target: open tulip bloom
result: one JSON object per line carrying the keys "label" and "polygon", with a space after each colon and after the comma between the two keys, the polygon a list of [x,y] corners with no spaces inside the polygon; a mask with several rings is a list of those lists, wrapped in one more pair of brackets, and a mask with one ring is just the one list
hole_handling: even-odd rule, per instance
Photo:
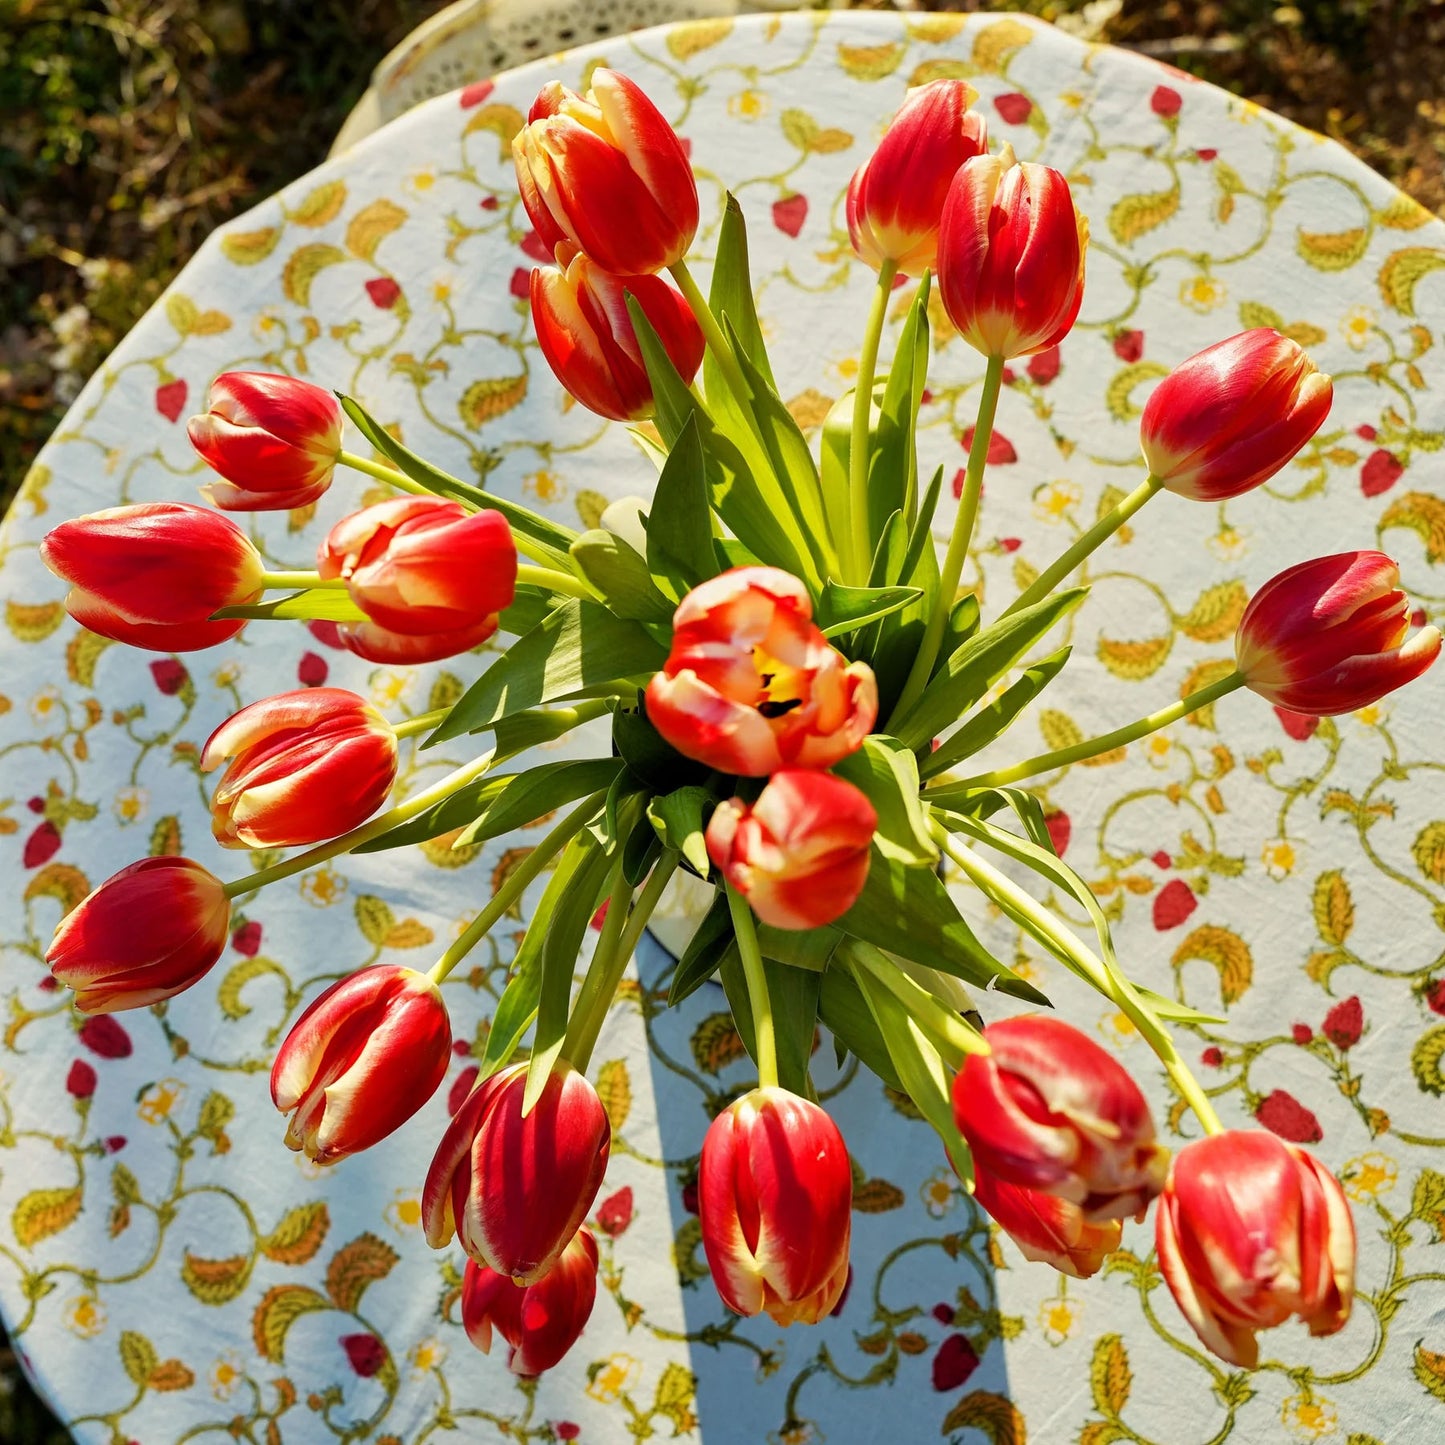
{"label": "open tulip bloom", "polygon": [[[522,201],[558,265],[533,280],[533,319],[558,382],[603,416],[655,419],[645,449],[660,464],[654,496],[580,532],[444,472],[415,454],[355,402],[282,377],[219,377],[192,439],[222,477],[210,500],[243,511],[344,494],[358,471],[393,488],[335,522],[311,572],[277,571],[230,517],[194,504],[144,504],[62,522],[41,548],[82,625],[138,648],[198,649],[279,619],[326,619],[363,658],[414,663],[490,646],[489,662],[459,698],[394,728],[358,697],[334,689],[256,701],[216,729],[204,765],[227,765],[214,797],[215,834],[227,846],[305,849],[224,883],[187,858],[144,859],[105,883],[60,924],[49,963],[83,1012],[155,1005],[202,978],[224,948],[233,901],[349,850],[477,845],[545,817],[546,830],[426,974],[377,966],[332,987],[295,1025],[272,1078],[289,1143],[326,1162],[371,1145],[418,1110],[441,1078],[450,1046],[442,981],[497,926],[508,939],[525,892],[542,890],[478,1053],[478,1082],[440,1141],[424,1194],[427,1239],[467,1253],[466,1328],[483,1349],[498,1330],[527,1374],[552,1366],[586,1323],[597,1278],[597,1244],[583,1229],[609,1165],[610,1118],[586,1070],[626,967],[664,892],[680,872],[712,890],[711,905],[675,964],[670,1005],[717,976],[756,1066],[759,1085],[699,1131],[701,1234],[723,1301],[737,1312],[812,1323],[836,1307],[847,1281],[851,1176],[846,1145],[808,1075],[818,1026],[914,1105],[979,1203],[1030,1258],[1087,1277],[1119,1243],[1123,1219],[1157,1211],[1165,1275],[1195,1332],[1226,1360],[1253,1362],[1253,1332],[1298,1314],[1319,1332],[1345,1323],[1354,1269],[1348,1204],[1324,1167],[1297,1149],[1234,1145],[1169,1035],[1205,1017],[1130,982],[1116,957],[1103,908],[1057,853],[1039,799],[1017,783],[1116,750],[1241,688],[1314,715],[1359,708],[1425,672],[1440,650],[1439,632],[1413,626],[1395,563],[1372,550],[1289,564],[1245,611],[1229,675],[1114,731],[984,772],[972,766],[1067,663],[1050,634],[1087,602],[1078,565],[1155,495],[1213,504],[1259,486],[1307,444],[1330,408],[1330,385],[1291,340],[1259,329],[1209,348],[1160,385],[1143,416],[1140,482],[1001,611],[961,591],[1006,360],[1056,347],[1080,311],[1088,232],[1063,174],[990,151],[966,85],[943,80],[911,96],[849,192],[849,228],[862,262],[878,273],[853,395],[836,406],[817,455],[782,401],[754,309],[741,207],[725,200],[706,295],[685,263],[700,215],[687,149],[636,84],[604,68],[585,96],[547,85],[513,144]],[[966,918],[996,910],[1108,1003],[1158,1056],[1175,1097],[1206,1135],[1176,1158],[1135,1082],[1094,1040],[1054,1018],[1004,1019],[1049,995],[988,950]],[[944,307],[984,371],[955,515],[915,450],[935,277]],[[386,807],[400,738],[420,734],[476,753],[447,777]],[[884,372],[879,345],[898,273],[920,276]],[[596,755],[543,761],[528,749],[593,726]],[[1089,943],[1041,895],[1069,895],[1094,925]],[[348,422],[374,455],[342,450]],[[1241,1236],[1261,1220],[1270,1250]]]}

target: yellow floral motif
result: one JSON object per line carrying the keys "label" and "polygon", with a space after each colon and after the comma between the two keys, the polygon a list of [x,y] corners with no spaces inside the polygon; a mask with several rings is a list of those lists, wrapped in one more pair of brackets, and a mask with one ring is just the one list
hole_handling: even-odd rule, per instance
{"label": "yellow floral motif", "polygon": [[1357,351],[1362,350],[1368,345],[1374,332],[1377,320],[1376,315],[1371,309],[1363,306],[1357,306],[1350,309],[1342,319],[1340,328],[1344,339],[1351,348]]}
{"label": "yellow floral motif", "polygon": [[236,1354],[228,1354],[217,1359],[213,1365],[209,1376],[213,1397],[222,1402],[231,1399],[244,1379],[244,1364]]}
{"label": "yellow floral motif", "polygon": [[218,668],[212,675],[216,685],[222,687],[232,686],[242,677],[242,668],[239,662],[231,661]]}
{"label": "yellow floral motif", "polygon": [[643,1362],[627,1353],[617,1352],[608,1357],[600,1366],[585,1390],[587,1395],[603,1404],[613,1404],[623,1391],[631,1388],[641,1376]]}
{"label": "yellow floral motif", "polygon": [[1065,91],[1060,94],[1058,98],[1061,104],[1071,110],[1080,110],[1086,102],[1086,97],[1077,91]]}
{"label": "yellow floral motif", "polygon": [[1042,974],[1041,970],[1034,959],[1022,958],[1014,962],[1013,967],[1016,974],[1024,980],[1038,984],[1041,980]]}
{"label": "yellow floral motif", "polygon": [[61,694],[59,689],[51,684],[40,690],[31,700],[29,708],[31,714],[37,723],[45,723],[61,704]]}
{"label": "yellow floral motif", "polygon": [[432,291],[433,300],[439,303],[445,303],[449,301],[453,293],[453,283],[449,280],[438,280],[433,284]]}
{"label": "yellow floral motif", "polygon": [[940,1218],[954,1208],[959,1200],[955,1179],[948,1170],[939,1169],[925,1179],[919,1191],[926,1209],[931,1217]]}
{"label": "yellow floral motif", "polygon": [[728,113],[736,119],[751,121],[759,120],[769,109],[769,97],[763,92],[749,88],[736,93],[727,102]]}
{"label": "yellow floral motif", "polygon": [[348,889],[347,880],[333,868],[327,866],[302,876],[300,887],[301,896],[309,903],[316,907],[328,907],[338,902]]}
{"label": "yellow floral motif", "polygon": [[421,1198],[414,1190],[398,1189],[383,1211],[383,1216],[391,1227],[400,1235],[410,1235],[420,1227],[421,1219]]}
{"label": "yellow floral motif", "polygon": [[166,1122],[184,1098],[187,1092],[185,1084],[176,1078],[170,1077],[159,1081],[149,1086],[140,1098],[137,1110],[138,1117],[146,1124],[156,1126]]}
{"label": "yellow floral motif", "polygon": [[1282,1404],[1281,1419],[1287,1430],[1297,1439],[1307,1442],[1318,1440],[1336,1432],[1338,1425],[1338,1415],[1333,1405],[1323,1398],[1301,1394],[1287,1398]]}
{"label": "yellow floral motif", "polygon": [[1381,1153],[1373,1151],[1349,1161],[1344,1165],[1340,1175],[1346,1194],[1357,1203],[1365,1203],[1394,1189],[1398,1181],[1398,1167],[1395,1161]]}
{"label": "yellow floral motif", "polygon": [[1070,481],[1058,480],[1044,485],[1033,493],[1033,513],[1039,520],[1056,526],[1067,513],[1079,505],[1082,499],[1082,493],[1079,486]]}
{"label": "yellow floral motif", "polygon": [[1081,1303],[1062,1294],[1042,1302],[1038,1315],[1039,1326],[1047,1342],[1054,1346],[1062,1345],[1069,1337],[1077,1324],[1082,1311]]}
{"label": "yellow floral motif", "polygon": [[416,194],[423,194],[432,189],[436,182],[436,176],[433,170],[425,169],[414,173],[406,179],[405,184],[410,191]]}
{"label": "yellow floral motif", "polygon": [[1169,737],[1160,733],[1155,733],[1146,740],[1143,751],[1146,758],[1152,765],[1158,766],[1166,761],[1173,748],[1173,743]]}
{"label": "yellow floral motif", "polygon": [[380,670],[371,676],[370,701],[379,708],[396,707],[410,689],[414,679],[414,673],[408,670]]}
{"label": "yellow floral motif", "polygon": [[1181,285],[1179,294],[1181,303],[1199,314],[1206,315],[1220,307],[1227,298],[1226,288],[1212,276],[1201,274],[1185,281]]}
{"label": "yellow floral motif", "polygon": [[1277,880],[1285,878],[1293,872],[1298,862],[1298,847],[1294,841],[1282,837],[1265,841],[1261,851],[1261,860],[1269,876]]}
{"label": "yellow floral motif", "polygon": [[815,1445],[824,1438],[812,1421],[794,1421],[779,1431],[770,1432],[768,1437],[769,1445]]}
{"label": "yellow floral motif", "polygon": [[558,500],[564,495],[565,487],[558,474],[546,469],[539,470],[523,478],[523,486],[525,491],[542,503],[552,503]]}
{"label": "yellow floral motif", "polygon": [[1379,723],[1384,715],[1384,710],[1380,704],[1370,704],[1363,708],[1356,710],[1354,716],[1363,724],[1368,727],[1374,727]]}
{"label": "yellow floral motif", "polygon": [[83,1339],[93,1338],[103,1331],[107,1322],[107,1313],[102,1303],[95,1295],[84,1293],[72,1298],[64,1308],[64,1318],[66,1326],[73,1333]]}
{"label": "yellow floral motif", "polygon": [[122,825],[132,824],[144,817],[148,807],[148,793],[146,789],[138,786],[127,786],[117,792],[112,809],[115,816]]}
{"label": "yellow floral motif", "polygon": [[1127,1047],[1137,1041],[1139,1037],[1138,1031],[1134,1023],[1123,1012],[1113,1012],[1104,1015],[1099,1021],[1097,1027],[1102,1036],[1115,1047]]}
{"label": "yellow floral motif", "polygon": [[832,376],[845,387],[851,386],[857,375],[858,369],[858,358],[853,354],[840,359],[831,365],[829,369]]}
{"label": "yellow floral motif", "polygon": [[1222,561],[1231,562],[1243,557],[1250,549],[1251,534],[1229,525],[1225,525],[1215,534],[1208,539],[1206,544],[1213,555]]}
{"label": "yellow floral motif", "polygon": [[434,1337],[429,1336],[419,1341],[408,1354],[408,1360],[416,1373],[422,1375],[430,1373],[438,1369],[447,1357],[448,1352],[445,1346]]}

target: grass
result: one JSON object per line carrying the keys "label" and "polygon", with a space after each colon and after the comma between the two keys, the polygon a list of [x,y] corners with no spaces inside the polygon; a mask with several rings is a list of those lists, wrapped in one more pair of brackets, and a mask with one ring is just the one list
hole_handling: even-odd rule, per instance
{"label": "grass", "polygon": [[[0,325],[0,511],[83,382],[143,313],[210,231],[318,163],[383,53],[441,5],[440,0],[5,0],[0,4]],[[1436,83],[1445,68],[1445,7],[1433,0],[1304,0],[1125,0],[1117,6],[1074,0],[1016,0],[1012,5],[933,0],[935,10],[1024,9],[1047,18],[1091,16],[1095,38],[1134,46],[1332,136],[1429,207],[1445,215],[1445,108]],[[0,1350],[0,1443],[62,1445],[66,1437],[25,1387],[8,1351]],[[886,0],[860,0],[868,8],[890,8]]]}

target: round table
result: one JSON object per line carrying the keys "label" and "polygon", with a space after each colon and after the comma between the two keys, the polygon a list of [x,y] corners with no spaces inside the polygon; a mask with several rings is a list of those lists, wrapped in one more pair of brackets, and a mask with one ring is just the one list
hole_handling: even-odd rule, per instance
{"label": "round table", "polygon": [[[1093,225],[1084,313],[1060,351],[1012,366],[969,581],[995,609],[1140,475],[1135,425],[1150,384],[1193,350],[1248,325],[1280,326],[1337,378],[1335,409],[1319,437],[1268,488],[1217,508],[1159,499],[1088,564],[1095,594],[1073,625],[1074,664],[1009,741],[1009,755],[1111,727],[1165,704],[1224,664],[1246,595],[1287,563],[1348,547],[1384,546],[1426,614],[1445,611],[1445,504],[1434,488],[1445,417],[1445,365],[1431,323],[1445,301],[1445,227],[1336,146],[1189,77],[1017,17],[847,14],[698,22],[604,41],[425,104],[217,234],[86,388],[28,480],[0,541],[0,935],[7,1000],[0,1149],[0,1302],[25,1365],[80,1442],[562,1440],[867,1441],[1425,1443],[1445,1430],[1445,812],[1438,673],[1378,705],[1331,721],[1282,718],[1248,694],[1041,787],[1057,843],[1103,898],[1135,977],[1227,1019],[1182,1038],[1230,1125],[1258,1123],[1313,1146],[1347,1183],[1360,1233],[1360,1297],[1350,1326],[1323,1342],[1292,1325],[1266,1337],[1261,1371],[1235,1373],[1202,1354],[1160,1283],[1142,1227],[1092,1282],[1025,1264],[962,1197],[929,1130],[868,1077],[814,1062],[858,1166],[852,1287],[840,1314],[814,1330],[732,1319],[706,1279],[688,1184],[708,1114],[749,1078],[719,994],[704,988],[679,1015],[662,1012],[670,960],[645,950],[593,1062],[617,1132],[596,1219],[604,1264],[596,1312],[579,1346],[538,1383],[471,1349],[457,1321],[458,1252],[432,1253],[417,1228],[419,1184],[531,906],[447,984],[457,1055],[439,1097],[387,1144],[323,1173],[285,1151],[265,1072],[289,1018],[331,977],[378,958],[427,967],[534,836],[340,860],[259,894],[206,982],[158,1010],[84,1022],[48,984],[40,958],[63,908],[136,856],[183,851],[230,877],[253,861],[212,845],[196,753],[213,726],[243,702],[322,679],[366,693],[399,719],[453,696],[487,664],[483,655],[418,669],[373,668],[334,647],[325,627],[254,623],[234,644],[180,658],[109,646],[69,622],[35,545],[62,518],[126,501],[189,497],[206,478],[183,429],[219,370],[275,368],[347,390],[441,465],[576,524],[652,477],[624,431],[568,404],[534,348],[523,285],[538,252],[515,194],[508,142],[544,79],[579,87],[599,60],[638,78],[690,142],[706,219],[696,248],[704,275],[725,186],[747,214],[763,321],[785,397],[810,430],[852,378],[871,279],[845,243],[841,192],[912,82],[967,76],[997,142],[1064,170]],[[923,460],[959,470],[983,366],[937,311]],[[1147,1050],[1097,998],[1079,992],[994,917],[989,937],[1078,1021],[1115,1043],[1174,1129],[1188,1136]],[[251,518],[273,567],[305,567],[322,532],[373,484],[344,475],[312,514]],[[407,745],[402,779],[413,790],[465,755]]]}

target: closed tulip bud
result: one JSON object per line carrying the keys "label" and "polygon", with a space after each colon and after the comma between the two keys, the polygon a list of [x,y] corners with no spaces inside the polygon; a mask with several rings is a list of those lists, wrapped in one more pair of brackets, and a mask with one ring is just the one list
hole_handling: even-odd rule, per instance
{"label": "closed tulip bud", "polygon": [[318,1164],[330,1164],[374,1145],[400,1127],[428,1101],[443,1079],[451,1052],[451,1027],[439,988],[427,975],[397,965],[374,965],[333,983],[303,1012],[280,1047],[271,1072],[272,1101],[282,1113],[292,1114],[284,1142]]}
{"label": "closed tulip bud", "polygon": [[752,1316],[764,1310],[779,1325],[817,1322],[831,1313],[847,1284],[852,1204],[852,1178],[847,1150],[838,1128],[822,1108],[779,1087],[759,1087],[732,1103],[709,1127],[702,1146],[698,1180],[698,1205],[705,1255],[722,1302],[739,1315]]}
{"label": "closed tulip bud", "polygon": [[876,151],[853,175],[847,195],[847,222],[853,250],[876,271],[886,261],[893,261],[904,275],[919,276],[935,264],[942,211],[954,175],[966,161],[987,151],[987,130],[984,116],[968,109],[977,94],[962,80],[941,79],[910,90]]}
{"label": "closed tulip bud", "polygon": [[589,1229],[579,1229],[550,1271],[534,1284],[519,1286],[506,1276],[469,1259],[462,1279],[461,1320],[470,1342],[484,1353],[490,1353],[494,1329],[510,1345],[508,1367],[516,1375],[533,1378],[558,1364],[582,1334],[595,1304],[599,1252]]}
{"label": "closed tulip bud", "polygon": [[1163,1187],[1169,1151],[1156,1142],[1153,1118],[1139,1087],[1113,1056],[1074,1027],[1047,1016],[1023,1016],[989,1025],[983,1032],[992,1052],[967,1056],[953,1083],[953,1115],[980,1169],[1009,1184],[1054,1195],[1078,1206],[1089,1223],[1140,1215]]}
{"label": "closed tulip bud", "polygon": [[100,1014],[145,1007],[179,994],[200,980],[220,958],[229,937],[230,904],[221,882],[202,866],[181,856],[147,857],[120,870],[80,902],[58,925],[45,959],[57,981],[75,991],[74,1005],[83,1013]]}
{"label": "closed tulip bud", "polygon": [[670,657],[646,690],[646,708],[652,724],[683,755],[726,773],[763,777],[785,766],[825,769],[856,750],[873,726],[878,706],[876,679],[865,662],[848,662],[813,623],[811,601],[800,580],[774,567],[736,567],[694,588],[676,609]]}
{"label": "closed tulip bud", "polygon": [[341,448],[342,410],[333,393],[297,378],[258,372],[226,372],[212,382],[205,412],[189,418],[187,433],[194,448],[224,480],[202,488],[202,494],[214,505],[230,511],[283,510],[307,506],[328,489]]}
{"label": "closed tulip bud", "polygon": [[184,503],[149,503],[112,508],[66,521],[52,530],[40,544],[41,559],[52,572],[73,585],[64,607],[78,623],[105,638],[156,651],[195,651],[233,638],[246,624],[242,619],[211,621],[211,614],[224,607],[251,604],[263,593],[263,561],[242,529],[215,511]]}
{"label": "closed tulip bud", "polygon": [[1028,1261],[1048,1264],[1071,1278],[1089,1278],[1100,1270],[1106,1257],[1120,1247],[1123,1224],[1117,1219],[1090,1222],[1078,1205],[1060,1197],[1005,1182],[976,1167],[973,1198],[1009,1236]]}
{"label": "closed tulip bud", "polygon": [[425,1181],[422,1208],[426,1238],[433,1248],[444,1248],[454,1235],[471,1258],[519,1284],[534,1284],[552,1269],[590,1211],[605,1173],[610,1150],[610,1123],[599,1096],[587,1078],[563,1061],[556,1066],[533,1110],[523,1118],[522,1109],[528,1065],[518,1064],[491,1076],[477,1086],[450,1122]]}
{"label": "closed tulip bud", "polygon": [[1149,396],[1140,425],[1141,446],[1149,471],[1171,492],[1190,499],[1213,502],[1235,497],[1265,482],[1293,458],[1321,426],[1330,409],[1333,391],[1331,378],[1319,372],[1298,344],[1269,328],[1255,328],[1212,345],[1179,365]]}
{"label": "closed tulip bud", "polygon": [[242,709],[214,731],[201,753],[200,768],[210,772],[227,759],[231,761],[212,798],[212,826],[217,841],[227,847],[280,848],[313,843],[339,836],[362,823],[388,795],[395,777],[398,751],[395,733],[382,715],[353,692],[332,688],[307,688],[265,699]]}
{"label": "closed tulip bud", "polygon": [[948,315],[967,342],[986,356],[1010,359],[1057,346],[1073,325],[1082,301],[1088,228],[1086,219],[1076,210],[1068,182],[1060,172],[1042,165],[1017,162],[1008,146],[1000,156],[979,156],[965,162],[954,178],[943,209],[937,260],[940,295]]}
{"label": "closed tulip bud", "polygon": [[1354,1295],[1355,1231],[1349,1206],[1338,1180],[1308,1153],[1265,1132],[1232,1131],[1193,1142],[1178,1153],[1156,1216],[1156,1245],[1161,1272],[1183,1314],[1208,1349],[1234,1366],[1252,1370],[1258,1363],[1257,1330],[1271,1328],[1298,1316],[1315,1336],[1334,1334],[1348,1321]]}
{"label": "closed tulip bud", "polygon": [[850,908],[866,882],[877,814],[866,796],[854,785],[829,774],[798,769],[784,769],[774,773],[755,802],[749,805],[736,798],[724,801],[714,811],[705,834],[708,853],[729,884],[745,897],[762,922],[785,929],[805,929],[828,924]]}
{"label": "closed tulip bud", "polygon": [[530,220],[550,251],[562,240],[587,253],[597,264],[621,276],[661,271],[684,257],[696,232],[699,215],[697,191],[688,156],[675,132],[637,84],[615,70],[594,70],[585,98],[552,81],[539,93],[525,126],[513,140],[512,148],[521,198]]}
{"label": "closed tulip bud", "polygon": [[1427,671],[1440,652],[1442,634],[1434,626],[1424,627],[1408,638],[1410,607],[1400,588],[1397,563],[1376,551],[1357,551],[1320,558],[1291,567],[1264,584],[1247,605],[1236,634],[1236,661],[1247,687],[1277,707],[1318,716],[1339,714],[1365,706]]}
{"label": "closed tulip bud", "polygon": [[616,276],[577,252],[563,270],[534,268],[529,286],[533,321],[542,353],[561,385],[584,406],[609,419],[628,421],[651,417],[654,408],[652,391],[625,299],[630,292],[648,318],[684,383],[690,384],[703,360],[704,337],[686,300],[675,288],[654,275]]}
{"label": "closed tulip bud", "polygon": [[437,660],[470,650],[496,631],[499,613],[514,600],[518,553],[508,525],[500,513],[490,509],[471,513],[455,501],[410,495],[371,505],[338,521],[318,549],[318,568],[322,578],[344,578],[352,600],[369,620],[340,624],[339,639],[353,652],[371,661],[416,663]]}

